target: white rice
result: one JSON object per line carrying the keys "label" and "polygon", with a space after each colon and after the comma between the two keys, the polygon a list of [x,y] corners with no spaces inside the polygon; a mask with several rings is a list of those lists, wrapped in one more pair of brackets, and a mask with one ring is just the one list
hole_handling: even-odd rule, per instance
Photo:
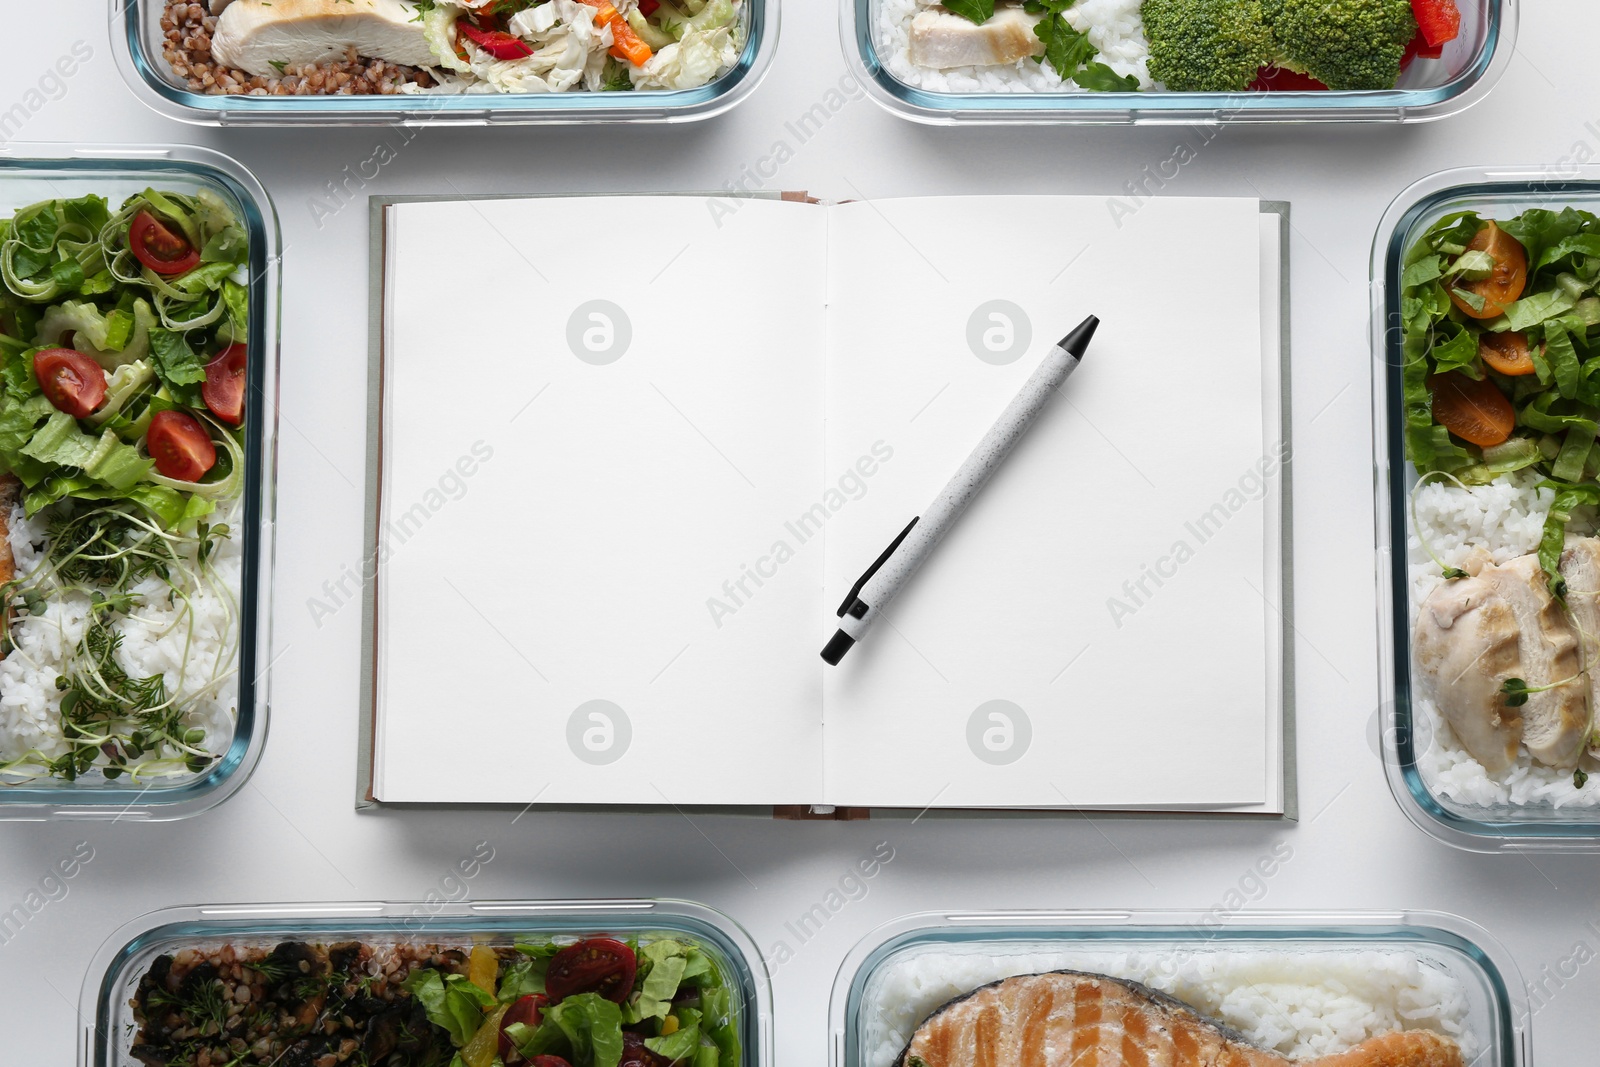
{"label": "white rice", "polygon": [[[901,82],[935,93],[1084,92],[1073,82],[1064,82],[1052,67],[1027,58],[1005,65],[934,70],[914,65],[909,58],[910,23],[915,15],[929,6],[929,0],[876,0],[875,9],[875,43],[888,71]],[[1153,87],[1148,70],[1148,44],[1144,34],[1141,13],[1142,0],[1080,0],[1065,13],[1073,27],[1086,34],[1100,53],[1095,60],[1107,64],[1118,76],[1137,76],[1142,90]]]}
{"label": "white rice", "polygon": [[[232,740],[235,725],[237,656],[239,637],[237,598],[241,579],[239,501],[223,504],[209,522],[230,524],[234,536],[218,540],[212,557],[216,580],[198,588],[185,588],[189,602],[170,596],[168,586],[157,576],[148,577],[132,588],[142,602],[114,626],[123,636],[115,658],[131,677],[164,676],[168,693],[193,706],[185,725],[206,729],[205,748],[219,754]],[[68,751],[58,715],[62,693],[55,686],[68,654],[82,637],[89,613],[89,596],[78,593],[48,599],[43,615],[21,615],[10,630],[15,647],[0,664],[0,762],[15,759],[34,749],[53,759]],[[10,540],[19,578],[25,578],[46,560],[46,512],[27,520],[19,504],[10,516]]]}
{"label": "white rice", "polygon": [[875,971],[863,995],[862,1042],[864,1067],[890,1067],[919,1024],[940,1006],[987,983],[1018,975],[1070,969],[1135,981],[1167,994],[1234,1029],[1259,1046],[1293,1058],[1312,1058],[1345,1051],[1367,1039],[1397,1030],[1428,1029],[1458,1040],[1468,1063],[1482,1044],[1471,1028],[1471,1008],[1463,982],[1440,965],[1403,952],[1360,950],[1280,951],[1205,949],[1194,951],[1064,951],[1025,945],[995,951],[992,945],[961,951],[934,947],[906,952]]}
{"label": "white rice", "polygon": [[[1407,542],[1413,613],[1443,581],[1441,567],[1428,556],[1429,547],[1444,565],[1461,566],[1475,553],[1486,553],[1496,564],[1536,551],[1553,492],[1533,488],[1542,478],[1527,470],[1500,478],[1489,485],[1465,488],[1440,479],[1428,483],[1414,493],[1415,528]],[[1429,791],[1460,804],[1484,808],[1501,806],[1600,807],[1600,775],[1594,775],[1581,790],[1574,785],[1572,773],[1536,764],[1524,746],[1511,770],[1501,779],[1494,779],[1461,745],[1430,699],[1418,696],[1415,700],[1417,768]],[[1593,529],[1593,516],[1578,512],[1568,532],[1583,533]]]}

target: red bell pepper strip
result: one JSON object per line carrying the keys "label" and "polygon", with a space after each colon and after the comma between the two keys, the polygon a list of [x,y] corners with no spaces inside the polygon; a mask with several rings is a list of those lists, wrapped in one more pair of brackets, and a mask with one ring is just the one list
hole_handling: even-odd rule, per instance
{"label": "red bell pepper strip", "polygon": [[492,58],[503,61],[524,59],[533,55],[533,50],[527,43],[509,33],[496,30],[483,30],[464,18],[457,21],[456,28],[458,35],[472,42]]}
{"label": "red bell pepper strip", "polygon": [[1412,0],[1413,13],[1419,26],[1420,32],[1429,48],[1439,48],[1460,35],[1462,18],[1457,0]]}
{"label": "red bell pepper strip", "polygon": [[1269,91],[1326,91],[1328,86],[1305,74],[1275,67],[1264,67],[1259,70],[1256,80],[1248,87],[1250,91],[1262,92]]}
{"label": "red bell pepper strip", "polygon": [[1443,52],[1443,45],[1436,47],[1429,46],[1419,29],[1418,34],[1409,42],[1400,62],[1400,69],[1405,70],[1415,59],[1436,59],[1441,57]]}

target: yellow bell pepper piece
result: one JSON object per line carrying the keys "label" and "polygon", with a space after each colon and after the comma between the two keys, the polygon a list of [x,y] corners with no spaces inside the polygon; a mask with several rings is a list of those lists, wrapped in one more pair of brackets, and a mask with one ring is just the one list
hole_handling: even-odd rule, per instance
{"label": "yellow bell pepper piece", "polygon": [[491,1012],[470,1040],[459,1052],[465,1067],[492,1067],[498,1054],[498,1040],[503,1017],[510,1005],[502,1005]]}
{"label": "yellow bell pepper piece", "polygon": [[472,983],[492,996],[496,993],[496,983],[498,975],[499,961],[498,957],[492,949],[482,945],[475,945],[469,954],[467,977]]}

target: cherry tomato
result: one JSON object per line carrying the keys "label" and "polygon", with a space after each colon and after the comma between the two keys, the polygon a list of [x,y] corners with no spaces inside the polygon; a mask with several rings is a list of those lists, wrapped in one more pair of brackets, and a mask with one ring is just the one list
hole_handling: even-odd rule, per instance
{"label": "cherry tomato", "polygon": [[148,210],[141,210],[135,216],[130,227],[129,240],[131,250],[140,263],[156,273],[169,276],[183,274],[200,263],[200,254],[183,235],[160,221]]}
{"label": "cherry tomato", "polygon": [[621,1004],[631,993],[637,969],[636,955],[625,943],[609,938],[592,938],[580,941],[559,951],[551,960],[546,973],[547,992],[553,1002],[558,1002],[575,993],[593,992]]}
{"label": "cherry tomato", "polygon": [[205,367],[206,378],[201,388],[201,395],[208,409],[220,420],[235,426],[242,424],[246,374],[247,348],[244,344],[234,344],[217,354]]}
{"label": "cherry tomato", "polygon": [[527,1062],[526,1067],[571,1067],[570,1063],[562,1057],[553,1055],[540,1055]]}
{"label": "cherry tomato", "polygon": [[1515,411],[1511,403],[1491,380],[1474,380],[1459,372],[1449,372],[1430,377],[1428,383],[1432,396],[1432,414],[1435,421],[1444,426],[1454,435],[1481,447],[1501,444],[1509,438],[1515,426]]}
{"label": "cherry tomato", "polygon": [[623,1051],[618,1067],[670,1067],[671,1062],[646,1047],[642,1035],[629,1031],[623,1031]]}
{"label": "cherry tomato", "polygon": [[174,410],[165,410],[156,413],[151,420],[147,434],[147,448],[158,472],[166,477],[181,481],[196,482],[217,463],[215,448],[204,428],[193,416]]}
{"label": "cherry tomato", "polygon": [[88,356],[69,348],[54,348],[37,352],[34,358],[35,375],[44,394],[57,409],[76,418],[86,417],[103,404],[107,389],[107,379],[104,371],[97,362]]}
{"label": "cherry tomato", "polygon": [[[501,1059],[508,1064],[521,1062],[521,1056],[505,1029],[513,1023],[520,1023],[534,1030],[542,1023],[543,1009],[549,1005],[550,999],[543,994],[524,995],[514,1002],[502,1018],[498,1042]],[[553,1067],[538,1061],[555,1057],[538,1057],[531,1061],[536,1067]]]}
{"label": "cherry tomato", "polygon": [[[1467,247],[1471,251],[1487,251],[1494,262],[1489,278],[1474,281],[1457,280],[1452,287],[1451,300],[1467,316],[1478,319],[1490,319],[1500,316],[1509,305],[1519,299],[1526,285],[1528,264],[1526,252],[1521,243],[1498,227],[1494,221],[1488,221],[1477,233]],[[1455,288],[1476,294],[1483,302],[1482,309],[1475,309],[1456,295]]]}
{"label": "cherry tomato", "polygon": [[1485,332],[1479,337],[1479,357],[1494,371],[1507,376],[1520,376],[1534,373],[1536,368],[1531,355],[1526,334],[1519,331],[1508,331],[1499,333]]}

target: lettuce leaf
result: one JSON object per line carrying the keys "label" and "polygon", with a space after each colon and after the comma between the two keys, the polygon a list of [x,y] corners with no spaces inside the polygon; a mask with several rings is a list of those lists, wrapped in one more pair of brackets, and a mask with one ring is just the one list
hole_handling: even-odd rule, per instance
{"label": "lettuce leaf", "polygon": [[495,1006],[497,1002],[494,997],[471,982],[464,975],[448,974],[430,968],[413,971],[402,985],[422,1004],[429,1020],[447,1030],[455,1047],[463,1047],[476,1033],[484,1018],[484,1009]]}

